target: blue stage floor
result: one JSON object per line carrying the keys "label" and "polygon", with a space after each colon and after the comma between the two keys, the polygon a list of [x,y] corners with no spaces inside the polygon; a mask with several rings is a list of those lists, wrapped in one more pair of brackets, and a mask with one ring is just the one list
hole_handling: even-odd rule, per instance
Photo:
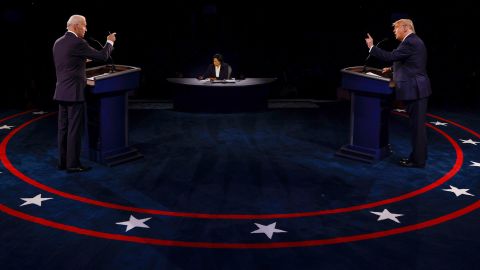
{"label": "blue stage floor", "polygon": [[84,160],[93,170],[73,175],[56,170],[56,113],[32,111],[0,111],[0,261],[1,269],[478,269],[476,254],[480,243],[479,221],[480,193],[480,118],[477,113],[430,109],[428,119],[429,157],[426,169],[404,168],[397,165],[399,159],[410,154],[408,119],[397,112],[391,113],[390,140],[395,154],[378,163],[368,164],[337,157],[334,153],[349,140],[349,103],[331,102],[305,108],[279,108],[257,113],[218,114],[196,114],[140,108],[130,110],[130,143],[144,155],[143,159],[113,167],[108,167]]}

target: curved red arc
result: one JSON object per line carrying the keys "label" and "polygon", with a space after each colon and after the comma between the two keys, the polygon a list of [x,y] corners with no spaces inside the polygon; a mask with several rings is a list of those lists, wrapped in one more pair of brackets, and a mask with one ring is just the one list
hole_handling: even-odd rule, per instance
{"label": "curved red arc", "polygon": [[60,223],[26,214],[22,212],[12,209],[0,204],[0,210],[12,216],[48,227],[83,235],[106,239],[154,245],[199,248],[234,249],[262,249],[281,248],[302,247],[326,245],[336,244],[366,240],[384,237],[422,229],[434,226],[459,217],[480,208],[480,201],[478,201],[464,208],[440,217],[415,224],[393,229],[371,233],[333,238],[299,241],[267,243],[227,243],[205,242],[196,242],[169,240],[113,234],[86,229]]}
{"label": "curved red arc", "polygon": [[463,152],[456,141],[443,131],[427,123],[427,125],[445,137],[453,146],[455,150],[457,158],[452,168],[444,176],[432,183],[420,189],[395,197],[375,202],[353,206],[343,208],[331,209],[307,212],[267,214],[217,214],[205,213],[181,212],[142,208],[123,205],[95,200],[59,190],[43,184],[25,175],[13,166],[6,155],[6,148],[11,138],[23,128],[34,122],[54,114],[50,113],[31,120],[19,126],[6,136],[0,145],[0,159],[6,168],[14,175],[23,181],[38,188],[56,195],[81,202],[108,208],[124,211],[176,217],[181,217],[205,219],[270,219],[293,218],[308,217],[332,214],[344,213],[366,209],[392,203],[398,202],[419,195],[435,188],[441,185],[453,177],[460,169],[463,162]]}

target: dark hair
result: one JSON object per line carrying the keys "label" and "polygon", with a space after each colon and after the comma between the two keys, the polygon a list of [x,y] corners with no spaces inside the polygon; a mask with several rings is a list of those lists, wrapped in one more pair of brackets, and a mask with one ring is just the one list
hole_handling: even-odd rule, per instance
{"label": "dark hair", "polygon": [[214,54],[213,57],[214,58],[218,59],[222,64],[223,62],[223,56],[221,54],[217,53],[218,54]]}

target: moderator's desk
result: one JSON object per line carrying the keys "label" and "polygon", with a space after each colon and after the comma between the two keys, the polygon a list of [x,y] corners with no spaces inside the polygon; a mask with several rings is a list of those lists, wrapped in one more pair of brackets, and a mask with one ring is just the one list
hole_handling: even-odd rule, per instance
{"label": "moderator's desk", "polygon": [[268,96],[270,87],[277,78],[249,78],[232,82],[213,82],[191,78],[168,78],[167,80],[173,87],[174,96],[173,101],[174,110],[192,112],[238,112],[266,110],[268,106]]}

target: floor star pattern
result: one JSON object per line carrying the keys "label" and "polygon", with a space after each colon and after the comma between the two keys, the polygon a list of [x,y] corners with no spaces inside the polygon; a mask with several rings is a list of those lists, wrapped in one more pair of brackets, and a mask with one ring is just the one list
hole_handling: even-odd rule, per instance
{"label": "floor star pattern", "polygon": [[437,122],[429,122],[432,124],[436,126],[447,126],[448,124],[448,123],[436,121]]}
{"label": "floor star pattern", "polygon": [[460,189],[456,187],[450,185],[450,189],[442,189],[445,191],[454,193],[456,196],[457,197],[461,196],[462,195],[474,196],[474,195],[466,191],[470,190],[468,189]]}
{"label": "floor star pattern", "polygon": [[25,201],[24,203],[19,206],[23,206],[33,204],[41,207],[42,206],[42,202],[44,201],[54,199],[52,198],[42,198],[42,196],[43,195],[39,194],[34,197],[30,198],[21,198],[21,200]]}
{"label": "floor star pattern", "polygon": [[[263,234],[271,240],[275,233],[287,233],[287,230],[282,230],[276,227],[276,222],[266,225],[255,223],[257,229],[252,232],[250,227],[243,232],[247,233],[250,232],[250,234]],[[146,224],[152,217],[148,217],[139,219],[130,214],[129,220],[114,223],[118,225],[125,226],[125,233],[136,228],[145,228],[150,229],[150,226]],[[378,217],[377,221],[391,220],[397,223],[401,223],[399,217],[404,216],[404,214],[394,213],[390,212],[387,208],[380,212],[370,211],[370,212]],[[41,207],[43,202],[54,199],[52,198],[42,197],[42,193],[30,198],[19,198],[24,201],[20,206],[35,205]],[[457,198],[463,195],[468,196],[476,196],[468,191],[471,189],[463,188],[458,188],[449,184],[449,189],[441,189],[444,191],[453,193]],[[480,141],[475,141],[472,139],[459,139],[458,137],[455,139],[460,141],[464,144],[472,144],[476,146]],[[434,121],[436,122],[428,122],[433,125],[438,126],[448,126],[447,122]],[[470,161],[469,167],[480,167],[480,162]],[[33,112],[34,115],[41,115],[46,114],[49,112],[40,111],[38,112]],[[0,129],[11,129],[15,126],[3,125]],[[407,112],[401,109],[396,109],[393,111],[402,112]],[[110,218],[109,224],[114,227]],[[292,232],[293,227],[288,230]],[[4,172],[0,171],[0,175]],[[14,199],[18,199],[17,195]]]}
{"label": "floor star pattern", "polygon": [[476,167],[480,167],[480,162],[470,161],[472,164],[470,166]]}
{"label": "floor star pattern", "polygon": [[126,227],[126,232],[137,227],[144,228],[150,228],[149,226],[144,223],[152,218],[150,217],[142,219],[138,219],[136,218],[132,215],[130,215],[130,217],[128,221],[118,222],[115,224],[127,226]]}
{"label": "floor star pattern", "polygon": [[394,221],[398,223],[400,223],[400,221],[396,217],[403,216],[403,214],[399,214],[391,213],[388,209],[384,209],[382,212],[378,212],[370,211],[371,213],[379,216],[380,217],[376,220],[379,221],[386,220],[390,220]]}
{"label": "floor star pattern", "polygon": [[34,112],[31,114],[38,115],[42,115],[47,113],[49,112],[41,111],[37,111],[39,112]]}
{"label": "floor star pattern", "polygon": [[268,225],[264,225],[256,223],[254,224],[259,228],[256,230],[251,232],[252,234],[263,233],[270,239],[272,239],[274,233],[285,233],[288,231],[281,230],[276,228],[276,222],[275,222]]}
{"label": "floor star pattern", "polygon": [[0,129],[8,129],[9,130],[13,127],[15,126],[4,125],[2,126],[0,126]]}
{"label": "floor star pattern", "polygon": [[480,144],[480,142],[476,141],[471,140],[473,139],[463,140],[465,139],[461,139],[459,140],[463,142],[462,143],[466,144],[470,144],[477,145],[479,142]]}

